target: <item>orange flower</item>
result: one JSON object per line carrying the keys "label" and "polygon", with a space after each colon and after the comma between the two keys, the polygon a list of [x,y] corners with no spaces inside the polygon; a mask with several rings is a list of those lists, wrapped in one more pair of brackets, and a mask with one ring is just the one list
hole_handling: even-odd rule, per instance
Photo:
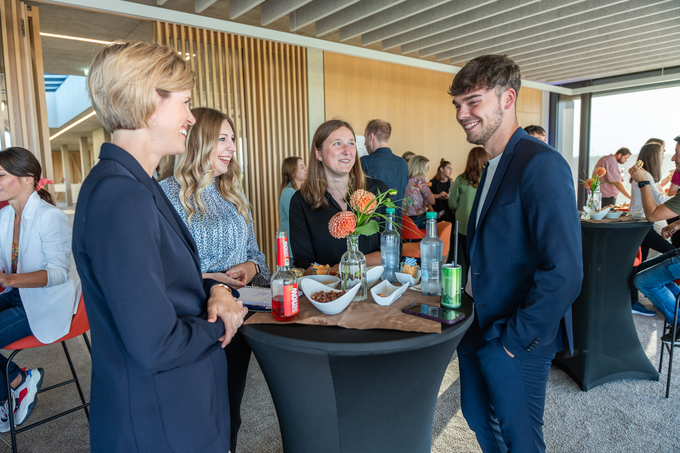
{"label": "orange flower", "polygon": [[351,198],[350,196],[349,204],[353,210],[357,213],[362,213],[366,215],[370,215],[376,210],[377,206],[377,201],[375,195],[367,191],[362,189],[358,189],[352,193]]}
{"label": "orange flower", "polygon": [[593,182],[592,178],[589,178],[585,180],[583,184],[585,189],[591,190],[592,181]]}
{"label": "orange flower", "polygon": [[332,217],[329,222],[329,233],[335,238],[341,239],[354,232],[356,227],[356,217],[351,211],[341,211]]}
{"label": "orange flower", "polygon": [[594,169],[593,176],[594,177],[601,177],[605,175],[606,173],[606,169],[602,167],[597,167]]}

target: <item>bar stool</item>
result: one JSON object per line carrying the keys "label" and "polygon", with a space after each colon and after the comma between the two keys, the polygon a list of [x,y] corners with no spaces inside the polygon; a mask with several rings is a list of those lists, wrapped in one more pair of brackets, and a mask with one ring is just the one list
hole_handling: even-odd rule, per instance
{"label": "bar stool", "polygon": [[[85,308],[82,295],[76,313],[73,317],[69,333],[51,344],[59,342],[61,343],[73,377],[74,378],[42,389],[37,393],[42,393],[75,382],[80,398],[82,404],[48,418],[17,429],[14,425],[14,403],[13,398],[8,397],[9,407],[9,416],[11,439],[11,444],[4,436],[0,436],[0,440],[12,448],[13,452],[17,453],[16,440],[16,434],[20,433],[69,414],[78,410],[83,409],[89,422],[89,403],[85,402],[84,395],[65,342],[67,340],[82,335],[88,349],[91,355],[91,346],[86,334],[89,329],[89,325]],[[9,367],[15,356],[24,349],[46,346],[37,340],[32,334],[7,346],[4,349],[13,351],[8,360],[5,372],[7,391],[10,396],[12,390],[10,385],[9,374]]]}
{"label": "bar stool", "polygon": [[664,353],[664,349],[667,349],[669,354],[669,362],[665,397],[669,398],[670,385],[672,372],[673,360],[673,353],[675,348],[680,347],[680,341],[676,340],[676,336],[678,331],[678,310],[680,306],[680,294],[676,298],[673,324],[664,323],[664,332],[668,326],[668,333],[667,333],[661,337],[662,342],[660,355],[659,372],[660,374],[662,366]]}

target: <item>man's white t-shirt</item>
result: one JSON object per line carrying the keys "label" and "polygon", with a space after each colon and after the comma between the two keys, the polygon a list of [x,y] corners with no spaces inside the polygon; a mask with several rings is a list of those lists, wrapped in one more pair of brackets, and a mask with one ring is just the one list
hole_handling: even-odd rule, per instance
{"label": "man's white t-shirt", "polygon": [[[480,197],[476,215],[476,219],[475,228],[477,228],[482,211],[490,186],[492,182],[502,154],[502,153],[488,161],[487,173]],[[471,280],[471,266],[468,271],[467,282],[465,292],[473,298],[473,292]]]}

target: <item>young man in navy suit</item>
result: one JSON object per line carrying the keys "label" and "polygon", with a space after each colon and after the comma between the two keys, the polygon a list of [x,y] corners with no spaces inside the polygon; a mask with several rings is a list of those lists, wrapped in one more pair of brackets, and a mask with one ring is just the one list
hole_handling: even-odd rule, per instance
{"label": "young man in navy suit", "polygon": [[449,91],[457,111],[456,117],[471,143],[483,146],[489,155],[489,162],[483,173],[471,212],[467,244],[471,267],[464,297],[473,297],[476,318],[458,347],[463,414],[484,452],[544,452],[545,448],[542,431],[545,394],[551,361],[559,349],[573,348],[571,324],[571,305],[579,293],[583,276],[580,226],[571,171],[563,157],[547,144],[527,134],[517,123],[515,108],[521,81],[520,68],[506,55],[485,55],[470,61],[455,77]]}

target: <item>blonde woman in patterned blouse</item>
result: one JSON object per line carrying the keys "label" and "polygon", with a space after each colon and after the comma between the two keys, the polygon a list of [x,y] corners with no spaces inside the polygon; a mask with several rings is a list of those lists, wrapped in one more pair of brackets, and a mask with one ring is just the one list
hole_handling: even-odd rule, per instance
{"label": "blonde woman in patterned blouse", "polygon": [[[220,111],[208,108],[196,108],[191,111],[197,122],[188,130],[186,152],[164,162],[160,185],[192,235],[197,246],[204,278],[210,278],[224,282],[236,288],[251,284],[260,286],[269,285],[270,271],[256,241],[250,207],[241,187],[241,170],[236,158],[235,128],[231,119]],[[245,386],[251,351],[242,334],[238,331],[225,349],[228,367],[228,388],[230,412],[231,451],[235,453],[237,435],[241,423],[240,408]]]}

